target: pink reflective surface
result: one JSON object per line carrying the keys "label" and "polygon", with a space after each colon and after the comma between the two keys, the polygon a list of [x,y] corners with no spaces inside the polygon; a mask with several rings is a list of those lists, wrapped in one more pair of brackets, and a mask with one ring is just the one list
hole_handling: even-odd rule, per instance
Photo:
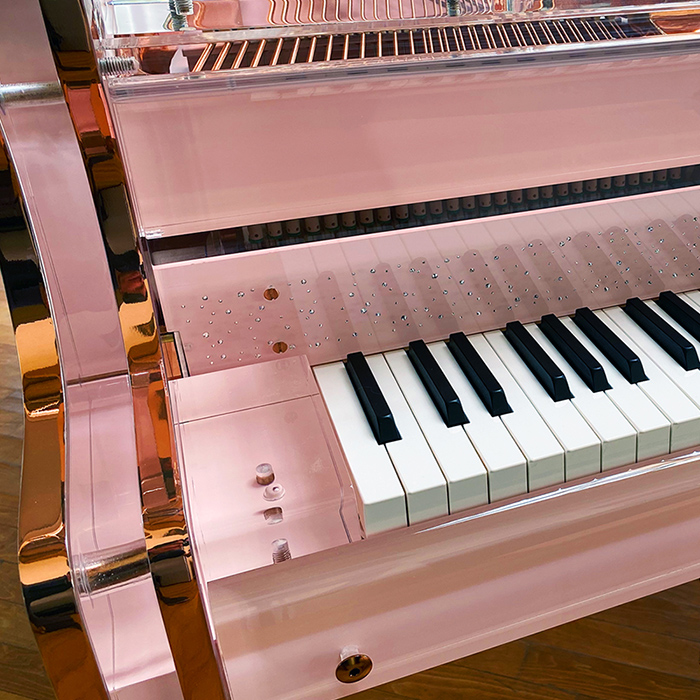
{"label": "pink reflective surface", "polygon": [[[402,347],[418,337],[429,341],[448,337],[452,331],[476,332],[502,327],[510,320],[533,321],[546,313],[567,314],[584,305],[597,308],[621,304],[630,296],[651,297],[666,289],[681,291],[700,287],[700,227],[696,218],[700,208],[700,187],[469,221],[384,233],[155,266],[155,275],[167,327],[180,331],[192,374],[277,359],[273,344],[283,340],[289,348],[284,356],[306,355],[312,365],[339,359],[356,350],[371,353]],[[280,295],[270,302],[263,294],[272,286]]]}
{"label": "pink reflective surface", "polygon": [[38,2],[24,2],[20,4],[8,3],[0,4],[0,24],[5,28],[0,45],[0,83],[4,84],[45,82],[56,81],[57,77],[54,63],[46,37],[45,27]]}
{"label": "pink reflective surface", "polygon": [[[88,564],[100,566],[112,553],[140,551],[146,556],[134,438],[132,399],[128,376],[117,377],[66,387],[67,443],[67,529],[71,562],[78,579]],[[130,688],[128,698],[181,698],[174,665],[148,568],[139,578],[128,578],[105,590],[89,591],[82,583],[79,601],[81,612],[106,684],[113,696],[122,699],[122,689]],[[145,691],[137,690],[148,681]]]}
{"label": "pink reflective surface", "polygon": [[169,390],[172,397],[175,421],[184,423],[214,416],[318,394],[318,389],[306,357],[298,356],[280,359],[249,367],[243,372],[203,375],[169,382]]}
{"label": "pink reflective surface", "polygon": [[[8,103],[0,118],[19,177],[43,269],[60,347],[63,374],[67,381],[126,370],[126,359],[117,310],[103,243],[84,166],[68,111],[61,97],[30,106]],[[0,65],[0,81],[5,81],[5,63]]]}
{"label": "pink reflective surface", "polygon": [[[695,453],[662,469],[651,468],[600,478],[582,486],[552,493],[441,526],[418,526],[210,583],[212,617],[236,700],[330,700],[548,628],[699,577],[700,567],[695,552],[700,532],[700,457]],[[366,679],[350,686],[340,684],[333,675],[342,648],[352,644],[371,657],[375,667]]]}
{"label": "pink reflective surface", "polygon": [[[385,20],[408,20],[418,18],[446,17],[450,14],[446,4],[430,0],[418,3],[407,0],[387,0],[381,3],[370,0],[226,0],[194,0],[193,13],[188,16],[188,27],[203,30],[227,30],[239,28],[291,25],[306,25],[336,23],[351,23],[356,31],[365,30],[363,23]],[[543,19],[568,13],[583,14],[634,11],[647,6],[645,0],[594,2],[579,0],[558,0],[547,7],[535,0],[482,0],[478,2],[459,2],[460,15],[469,19],[482,20],[497,19],[523,13],[538,15]],[[143,2],[139,0],[112,2],[102,1],[93,3],[102,15],[101,21],[106,37],[106,44],[114,35],[159,33],[161,42],[174,42],[179,35],[172,32],[168,17],[168,4],[164,2]],[[654,6],[686,8],[695,4],[686,0],[660,0]]]}
{"label": "pink reflective surface", "polygon": [[696,85],[700,55],[681,56],[554,66],[383,77],[296,81],[248,88],[221,84],[217,90],[190,89],[167,94],[112,98],[112,109],[122,142],[140,226],[166,235],[489,192],[684,165],[700,160],[700,115]]}
{"label": "pink reflective surface", "polygon": [[[198,560],[206,582],[272,564],[272,540],[286,538],[295,557],[341,545],[360,538],[359,520],[344,461],[317,386],[303,357],[176,380],[169,384],[173,401],[181,466],[186,482],[190,518]],[[265,487],[255,482],[257,464],[270,463],[276,476],[272,486],[282,486],[285,494],[277,500],[265,500]],[[281,516],[269,509],[281,509]]]}

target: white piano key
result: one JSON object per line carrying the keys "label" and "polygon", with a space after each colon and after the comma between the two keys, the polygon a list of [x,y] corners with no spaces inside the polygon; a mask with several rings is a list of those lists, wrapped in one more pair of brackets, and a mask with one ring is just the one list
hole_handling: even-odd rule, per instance
{"label": "white piano key", "polygon": [[462,427],[481,458],[488,472],[490,502],[496,501],[527,493],[528,489],[526,459],[498,416],[493,418],[486,409],[444,342],[427,345],[459,398],[470,422]]}
{"label": "white piano key", "polygon": [[640,388],[640,384],[630,384],[577,326],[572,318],[561,318],[562,322],[572,333],[600,362],[605,371],[607,379],[612,388],[604,392],[634,427],[637,433],[637,462],[667,454],[670,450],[671,422]]}
{"label": "white piano key", "polygon": [[[574,396],[571,402],[580,413],[600,439],[602,448],[601,469],[605,470],[634,463],[637,455],[637,431],[604,391],[593,392],[589,388],[549,340],[537,324],[532,323],[525,326],[558,365],[564,373]],[[567,478],[571,477],[567,468]]]}
{"label": "white piano key", "polygon": [[[696,370],[687,371],[682,367],[661,348],[632,320],[628,318],[622,309],[614,309],[610,315],[639,346],[652,357],[658,366],[696,406],[700,407],[700,371]],[[643,302],[684,337],[695,347],[696,351],[700,354],[700,344],[688,333],[654,301]],[[698,435],[696,444],[700,444],[700,435]]]}
{"label": "white piano key", "polygon": [[366,534],[369,535],[407,525],[406,495],[385,448],[377,443],[342,361],[331,364],[315,367],[313,371],[348,462],[357,497],[360,514]]}
{"label": "white piano key", "polygon": [[449,513],[446,482],[438,464],[419,427],[383,355],[377,354],[365,358],[390,408],[402,439],[384,444],[406,493],[409,525]]}
{"label": "white piano key", "polygon": [[468,336],[471,343],[504,389],[513,413],[501,415],[501,419],[527,459],[529,490],[534,490],[564,482],[564,450],[561,445],[520,388],[487,340],[482,334]]}
{"label": "white piano key", "polygon": [[700,291],[689,291],[679,295],[682,299],[692,305],[700,312]]}
{"label": "white piano key", "polygon": [[426,390],[404,349],[383,354],[411,410],[441,469],[447,483],[450,511],[452,513],[471,507],[488,503],[488,480],[487,471],[461,425],[448,428]]}
{"label": "white piano key", "polygon": [[700,410],[684,393],[660,368],[666,358],[671,359],[661,347],[652,348],[651,344],[656,345],[653,340],[646,341],[646,335],[619,306],[610,309],[595,312],[609,327],[615,330],[634,352],[638,354],[643,364],[648,380],[637,384],[657,406],[671,422],[671,451],[697,446],[700,441]]}
{"label": "white piano key", "polygon": [[[566,481],[596,473],[601,472],[601,441],[574,406],[570,400],[554,401],[542,386],[500,330],[483,334],[514,379],[564,449],[564,463]],[[550,356],[563,370],[561,361]]]}

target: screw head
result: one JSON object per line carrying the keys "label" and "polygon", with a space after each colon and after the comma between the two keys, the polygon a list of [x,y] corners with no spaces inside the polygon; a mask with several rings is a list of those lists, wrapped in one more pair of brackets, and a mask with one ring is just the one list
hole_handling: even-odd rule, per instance
{"label": "screw head", "polygon": [[372,671],[373,663],[369,656],[361,653],[357,653],[347,657],[340,661],[336,669],[336,678],[343,683],[355,683],[365,678]]}

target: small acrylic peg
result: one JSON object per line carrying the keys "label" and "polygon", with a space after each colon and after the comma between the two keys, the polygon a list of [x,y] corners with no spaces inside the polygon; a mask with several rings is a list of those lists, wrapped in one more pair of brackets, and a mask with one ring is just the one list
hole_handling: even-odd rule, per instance
{"label": "small acrylic peg", "polygon": [[269,485],[274,481],[275,477],[274,471],[272,467],[269,463],[262,463],[256,466],[256,482],[261,485]]}

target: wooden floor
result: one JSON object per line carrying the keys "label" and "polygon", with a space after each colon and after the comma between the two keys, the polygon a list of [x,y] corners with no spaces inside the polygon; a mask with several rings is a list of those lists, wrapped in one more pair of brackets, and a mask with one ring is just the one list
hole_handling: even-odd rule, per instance
{"label": "wooden floor", "polygon": [[[696,582],[595,615],[474,656],[352,696],[359,700],[700,700],[700,583]],[[54,697],[45,674],[21,603],[16,566],[16,521],[22,424],[18,369],[5,301],[0,290],[0,700],[42,700]]]}
{"label": "wooden floor", "polygon": [[23,697],[38,700],[50,700],[55,697],[42,665],[21,597],[17,567],[17,519],[23,420],[19,373],[13,335],[3,289],[0,282],[0,700],[18,700]]}

